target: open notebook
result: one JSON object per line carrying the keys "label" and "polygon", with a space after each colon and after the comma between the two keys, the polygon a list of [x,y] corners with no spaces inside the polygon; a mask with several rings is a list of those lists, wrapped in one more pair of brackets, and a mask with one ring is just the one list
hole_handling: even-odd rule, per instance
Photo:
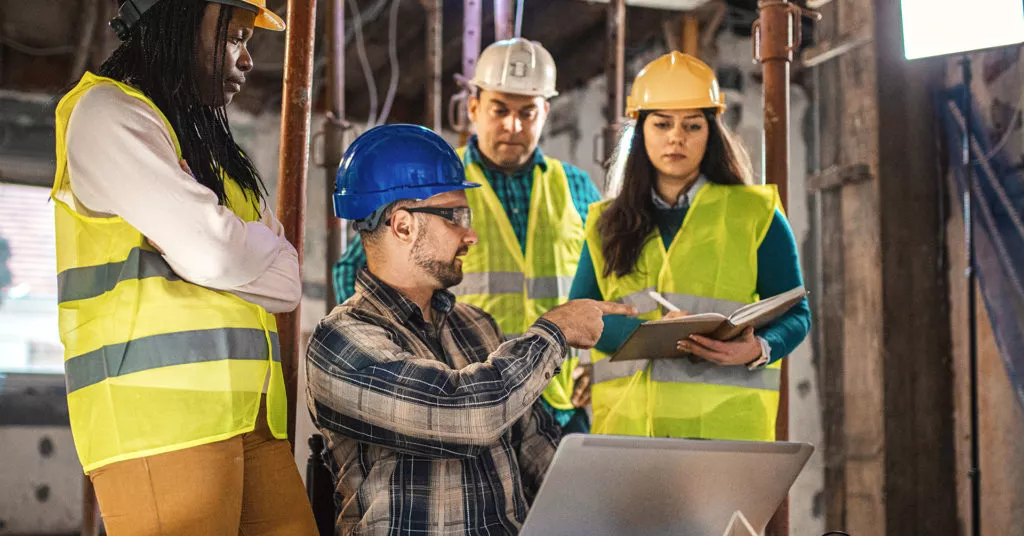
{"label": "open notebook", "polygon": [[717,340],[730,340],[741,334],[747,327],[760,328],[777,319],[798,303],[809,293],[802,286],[769,298],[740,307],[728,316],[715,313],[702,313],[679,318],[655,320],[641,324],[610,359],[614,361],[685,357],[689,355],[676,349],[677,342],[694,334],[704,335]]}

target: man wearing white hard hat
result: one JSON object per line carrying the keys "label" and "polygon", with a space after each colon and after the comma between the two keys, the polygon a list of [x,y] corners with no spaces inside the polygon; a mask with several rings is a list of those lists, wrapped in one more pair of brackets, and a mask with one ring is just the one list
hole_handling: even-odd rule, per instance
{"label": "man wearing white hard hat", "polygon": [[[466,179],[483,186],[466,192],[475,216],[473,225],[480,242],[464,259],[464,281],[450,290],[461,300],[479,307],[494,317],[506,338],[519,336],[542,314],[567,300],[584,241],[583,227],[590,204],[599,201],[601,196],[585,171],[544,155],[537,144],[550,108],[548,100],[556,95],[556,68],[550,53],[537,42],[519,38],[495,42],[480,54],[472,84],[476,89],[467,106],[476,133],[458,153],[466,167]],[[543,403],[554,415],[565,433],[589,431],[589,421],[583,409],[589,401],[588,378],[577,382],[577,359],[567,360],[543,394]],[[352,243],[335,269],[335,287],[340,303],[352,295],[356,274],[366,260],[361,242]]]}

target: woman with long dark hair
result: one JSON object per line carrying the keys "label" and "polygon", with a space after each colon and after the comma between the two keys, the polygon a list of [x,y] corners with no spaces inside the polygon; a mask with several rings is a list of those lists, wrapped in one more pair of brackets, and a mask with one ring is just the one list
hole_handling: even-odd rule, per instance
{"label": "woman with long dark hair", "polygon": [[[569,299],[590,298],[625,302],[638,306],[640,318],[605,317],[605,332],[592,354],[594,364],[592,396],[595,433],[724,439],[773,440],[778,401],[779,361],[805,339],[811,316],[806,299],[775,322],[755,332],[751,328],[729,342],[695,336],[678,342],[681,358],[613,363],[607,360],[642,321],[711,311],[727,315],[742,305],[799,287],[802,281],[795,241],[773,187],[751,185],[750,159],[725,126],[720,115],[725,103],[712,70],[694,57],[674,51],[650,63],[636,78],[626,113],[636,121],[626,127],[610,172],[611,190],[622,190],[612,199],[593,205],[586,229],[586,244]],[[648,292],[657,291],[681,311],[665,314]]]}
{"label": "woman with long dark hair", "polygon": [[255,27],[284,30],[284,21],[265,7],[265,0],[124,0],[111,26],[122,42],[96,74],[86,73],[57,106],[57,170],[52,195],[55,205],[60,319],[71,427],[80,461],[94,486],[108,535],[190,534],[316,534],[312,513],[286,438],[287,413],[274,314],[294,310],[302,294],[297,255],[265,201],[262,180],[244,150],[233,139],[225,111],[254,65],[246,47]]}

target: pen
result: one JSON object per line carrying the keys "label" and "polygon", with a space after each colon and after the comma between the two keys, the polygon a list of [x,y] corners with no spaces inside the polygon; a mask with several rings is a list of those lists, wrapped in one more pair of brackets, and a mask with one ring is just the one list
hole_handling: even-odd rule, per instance
{"label": "pen", "polygon": [[648,295],[657,302],[663,306],[667,310],[671,312],[677,312],[681,310],[672,304],[656,291],[650,290],[652,291],[648,291]]}

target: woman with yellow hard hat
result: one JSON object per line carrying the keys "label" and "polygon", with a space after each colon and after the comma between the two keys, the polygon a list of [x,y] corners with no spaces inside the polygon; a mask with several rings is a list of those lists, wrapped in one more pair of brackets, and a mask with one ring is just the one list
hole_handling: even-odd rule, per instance
{"label": "woman with yellow hard hat", "polygon": [[241,89],[254,63],[246,47],[255,27],[283,31],[285,23],[260,0],[123,0],[117,17],[109,23],[122,42],[95,74],[87,73],[61,100],[56,111],[57,169],[54,186],[60,333],[64,348],[69,419],[78,456],[95,489],[106,531],[112,535],[316,535],[312,512],[286,437],[287,411],[274,313],[294,310],[302,294],[298,258],[264,199],[265,189],[253,163],[232,137],[224,109]]}
{"label": "woman with yellow hard hat", "polygon": [[586,243],[569,299],[590,298],[635,304],[641,312],[640,318],[605,317],[605,331],[591,356],[594,363],[592,397],[595,433],[773,441],[778,399],[780,359],[794,349],[809,332],[810,314],[806,299],[770,325],[723,342],[697,336],[678,342],[679,351],[694,358],[615,362],[606,360],[642,322],[663,317],[663,312],[648,292],[656,291],[680,310],[664,316],[716,312],[729,315],[735,308],[803,285],[796,244],[774,187],[751,185],[750,159],[725,126],[720,115],[726,105],[713,71],[697,58],[674,51],[651,62],[638,74],[627,102],[627,114],[634,122],[625,129],[610,175],[612,186],[622,185],[616,197],[593,205],[586,227]]}

